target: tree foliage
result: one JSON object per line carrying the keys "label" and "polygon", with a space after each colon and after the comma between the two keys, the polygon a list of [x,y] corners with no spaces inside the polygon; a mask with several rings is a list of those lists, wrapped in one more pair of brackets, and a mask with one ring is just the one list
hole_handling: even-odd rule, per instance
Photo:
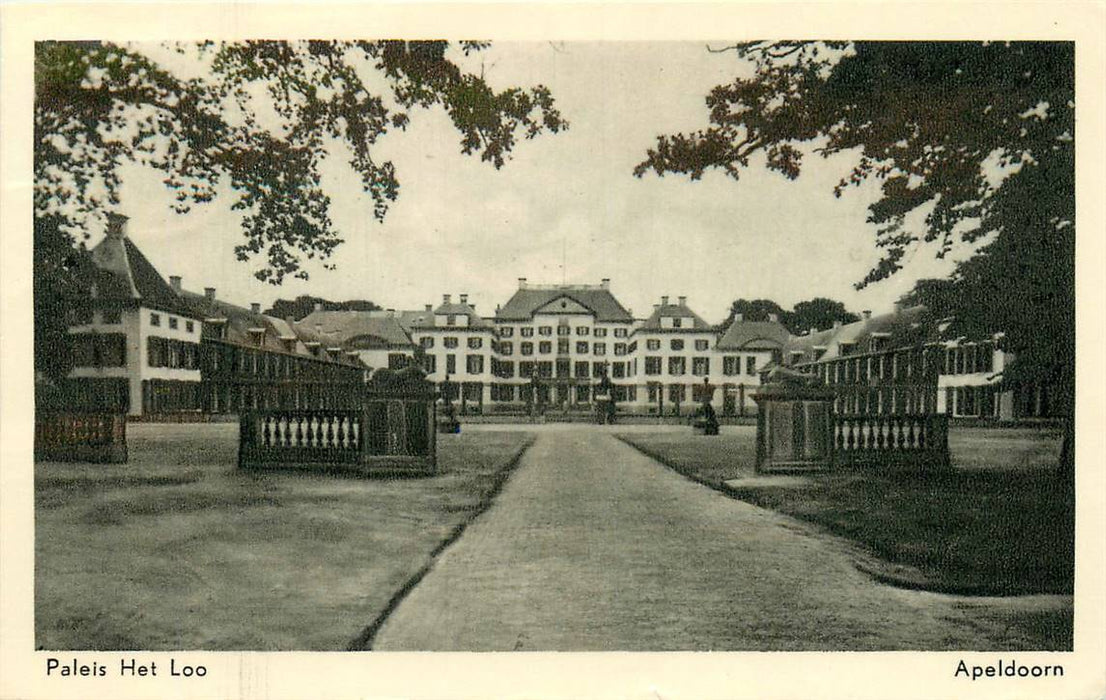
{"label": "tree foliage", "polygon": [[832,327],[835,322],[849,323],[860,319],[857,315],[848,311],[843,303],[820,297],[796,303],[792,310],[787,310],[774,301],[766,299],[737,299],[731,305],[729,313],[721,328],[727,328],[734,320],[737,314],[741,314],[744,321],[755,322],[769,321],[773,315],[792,335],[799,335],[813,328],[821,330]]}
{"label": "tree foliage", "polygon": [[264,311],[266,315],[279,318],[290,318],[296,320],[301,320],[315,310],[316,304],[321,304],[324,311],[375,311],[383,309],[378,304],[367,300],[352,300],[337,302],[309,295],[299,295],[294,300],[278,299],[268,310]]}
{"label": "tree foliage", "polygon": [[698,180],[708,169],[718,169],[737,180],[758,156],[766,167],[794,180],[800,173],[804,156],[851,153],[856,164],[837,184],[835,193],[873,179],[880,183],[880,197],[870,206],[869,217],[882,258],[856,286],[877,282],[901,270],[912,253],[928,243],[940,258],[962,243],[977,246],[973,256],[958,266],[948,282],[922,284],[910,298],[940,305],[955,318],[955,330],[972,337],[1001,331],[1017,357],[1003,376],[1008,383],[1051,382],[1073,407],[1074,367],[1074,138],[1075,134],[1074,45],[1069,42],[751,42],[728,47],[726,51],[753,63],[754,75],[715,87],[707,97],[710,124],[692,133],[661,136],[634,173],[681,173]]}
{"label": "tree foliage", "polygon": [[[463,70],[455,56],[485,49],[486,42],[463,42],[455,49],[443,41],[248,41],[169,45],[185,62],[200,68],[201,77],[183,77],[143,46],[95,42],[39,42],[35,54],[35,217],[55,216],[60,231],[78,245],[98,220],[119,204],[120,168],[132,162],[161,171],[179,212],[214,199],[225,184],[233,194],[232,209],[241,212],[243,241],[234,250],[241,261],[261,260],[254,275],[277,285],[288,275],[306,279],[305,259],[327,259],[343,239],[329,217],[331,199],[321,183],[322,167],[340,143],[363,191],[371,197],[374,217],[381,220],[400,191],[394,163],[374,157],[374,146],[383,135],[405,129],[417,108],[442,107],[460,134],[460,150],[501,168],[518,141],[567,127],[545,86],[494,90],[482,77]],[[35,249],[44,256],[56,252],[54,248]]]}

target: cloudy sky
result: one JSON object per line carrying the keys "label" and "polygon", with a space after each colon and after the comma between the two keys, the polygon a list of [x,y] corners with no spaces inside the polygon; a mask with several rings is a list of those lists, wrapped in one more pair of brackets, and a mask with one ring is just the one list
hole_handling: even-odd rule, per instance
{"label": "cloudy sky", "polygon": [[499,43],[479,59],[493,87],[546,84],[572,128],[518,144],[512,160],[500,171],[460,152],[459,137],[442,110],[415,112],[409,130],[386,135],[375,155],[395,161],[401,194],[383,223],[377,222],[356,178],[339,162],[328,173],[334,220],[346,239],[333,258],[336,271],[311,268],[311,281],[288,280],[280,288],[258,282],[232,252],[241,235],[227,198],[177,216],[157,175],[131,169],[126,175],[121,209],[131,217],[130,234],[164,275],[181,274],[186,288],[216,287],[220,297],[243,304],[308,293],[336,300],[362,297],[393,308],[420,308],[447,293],[468,293],[480,312],[489,314],[509,297],[521,276],[535,283],[595,283],[609,276],[616,296],[638,316],[645,316],[660,295],[687,295],[692,308],[713,323],[722,320],[732,299],[770,298],[785,306],[819,295],[841,300],[852,310],[884,310],[919,277],[948,274],[952,261],[935,261],[931,249],[918,250],[902,274],[858,292],[852,288],[877,259],[873,228],[865,223],[866,208],[878,192],[870,183],[834,199],[831,188],[851,166],[851,155],[807,159],[800,179],[791,182],[754,164],[739,183],[715,172],[694,183],[678,176],[633,178],[632,171],[659,134],[691,130],[707,124],[704,97],[710,88],[748,70],[732,53],[709,53],[703,43]]}

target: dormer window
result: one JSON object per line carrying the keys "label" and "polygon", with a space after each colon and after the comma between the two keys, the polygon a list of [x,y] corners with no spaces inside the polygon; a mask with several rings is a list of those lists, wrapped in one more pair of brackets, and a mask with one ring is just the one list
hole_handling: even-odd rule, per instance
{"label": "dormer window", "polygon": [[802,361],[804,356],[804,352],[800,351],[792,351],[791,354],[791,365],[797,364]]}
{"label": "dormer window", "polygon": [[263,345],[265,329],[261,328],[251,328],[249,331],[251,342],[259,347]]}
{"label": "dormer window", "polygon": [[448,314],[446,318],[446,326],[457,326],[457,318],[455,314]]}
{"label": "dormer window", "polygon": [[679,317],[673,317],[672,320],[672,328],[681,328],[683,319]]}
{"label": "dormer window", "polygon": [[853,342],[840,342],[839,345],[839,354],[842,356],[847,356],[853,354],[856,344]]}

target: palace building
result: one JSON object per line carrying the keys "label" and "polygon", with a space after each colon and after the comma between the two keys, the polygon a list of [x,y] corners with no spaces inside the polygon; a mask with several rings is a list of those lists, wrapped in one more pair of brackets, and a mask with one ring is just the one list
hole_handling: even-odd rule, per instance
{"label": "palace building", "polygon": [[212,287],[199,294],[183,290],[179,276],[166,281],[126,236],[126,217],[111,215],[107,237],[91,251],[99,274],[88,299],[75,302],[69,316],[74,365],[68,379],[80,401],[124,407],[133,416],[194,412],[227,414],[250,408],[331,408],[356,405],[365,380],[378,368],[398,369],[415,363],[467,413],[590,410],[596,386],[606,377],[619,410],[646,415],[687,415],[707,399],[721,415],[743,415],[756,409],[751,397],[772,367],[784,366],[815,374],[836,391],[838,413],[947,413],[953,416],[1004,419],[1048,414],[1048,397],[1045,389],[1016,395],[1000,386],[1000,373],[1009,359],[1000,336],[976,341],[944,338],[947,324],[920,306],[875,316],[865,311],[861,320],[794,336],[772,315],[767,321],[748,321],[738,314],[725,328],[709,324],[690,307],[686,296],[662,296],[647,317],[637,318],[614,295],[609,278],[597,284],[539,285],[520,278],[513,296],[487,316],[481,315],[464,292],[418,310],[331,311],[319,305],[303,319],[280,319],[262,314],[259,303],[245,308],[217,298]]}

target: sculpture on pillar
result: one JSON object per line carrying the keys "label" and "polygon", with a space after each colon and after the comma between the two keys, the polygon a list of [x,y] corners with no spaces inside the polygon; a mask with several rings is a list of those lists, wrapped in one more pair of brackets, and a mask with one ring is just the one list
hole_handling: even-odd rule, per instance
{"label": "sculpture on pillar", "polygon": [[703,386],[702,401],[698,411],[698,415],[694,423],[694,429],[704,435],[719,435],[719,421],[711,403],[714,389],[709,383],[709,377],[704,377]]}
{"label": "sculpture on pillar", "polygon": [[444,433],[460,433],[460,424],[456,416],[456,412],[452,400],[452,395],[453,385],[450,381],[448,373],[440,386],[440,391],[442,412],[438,422],[438,431]]}

